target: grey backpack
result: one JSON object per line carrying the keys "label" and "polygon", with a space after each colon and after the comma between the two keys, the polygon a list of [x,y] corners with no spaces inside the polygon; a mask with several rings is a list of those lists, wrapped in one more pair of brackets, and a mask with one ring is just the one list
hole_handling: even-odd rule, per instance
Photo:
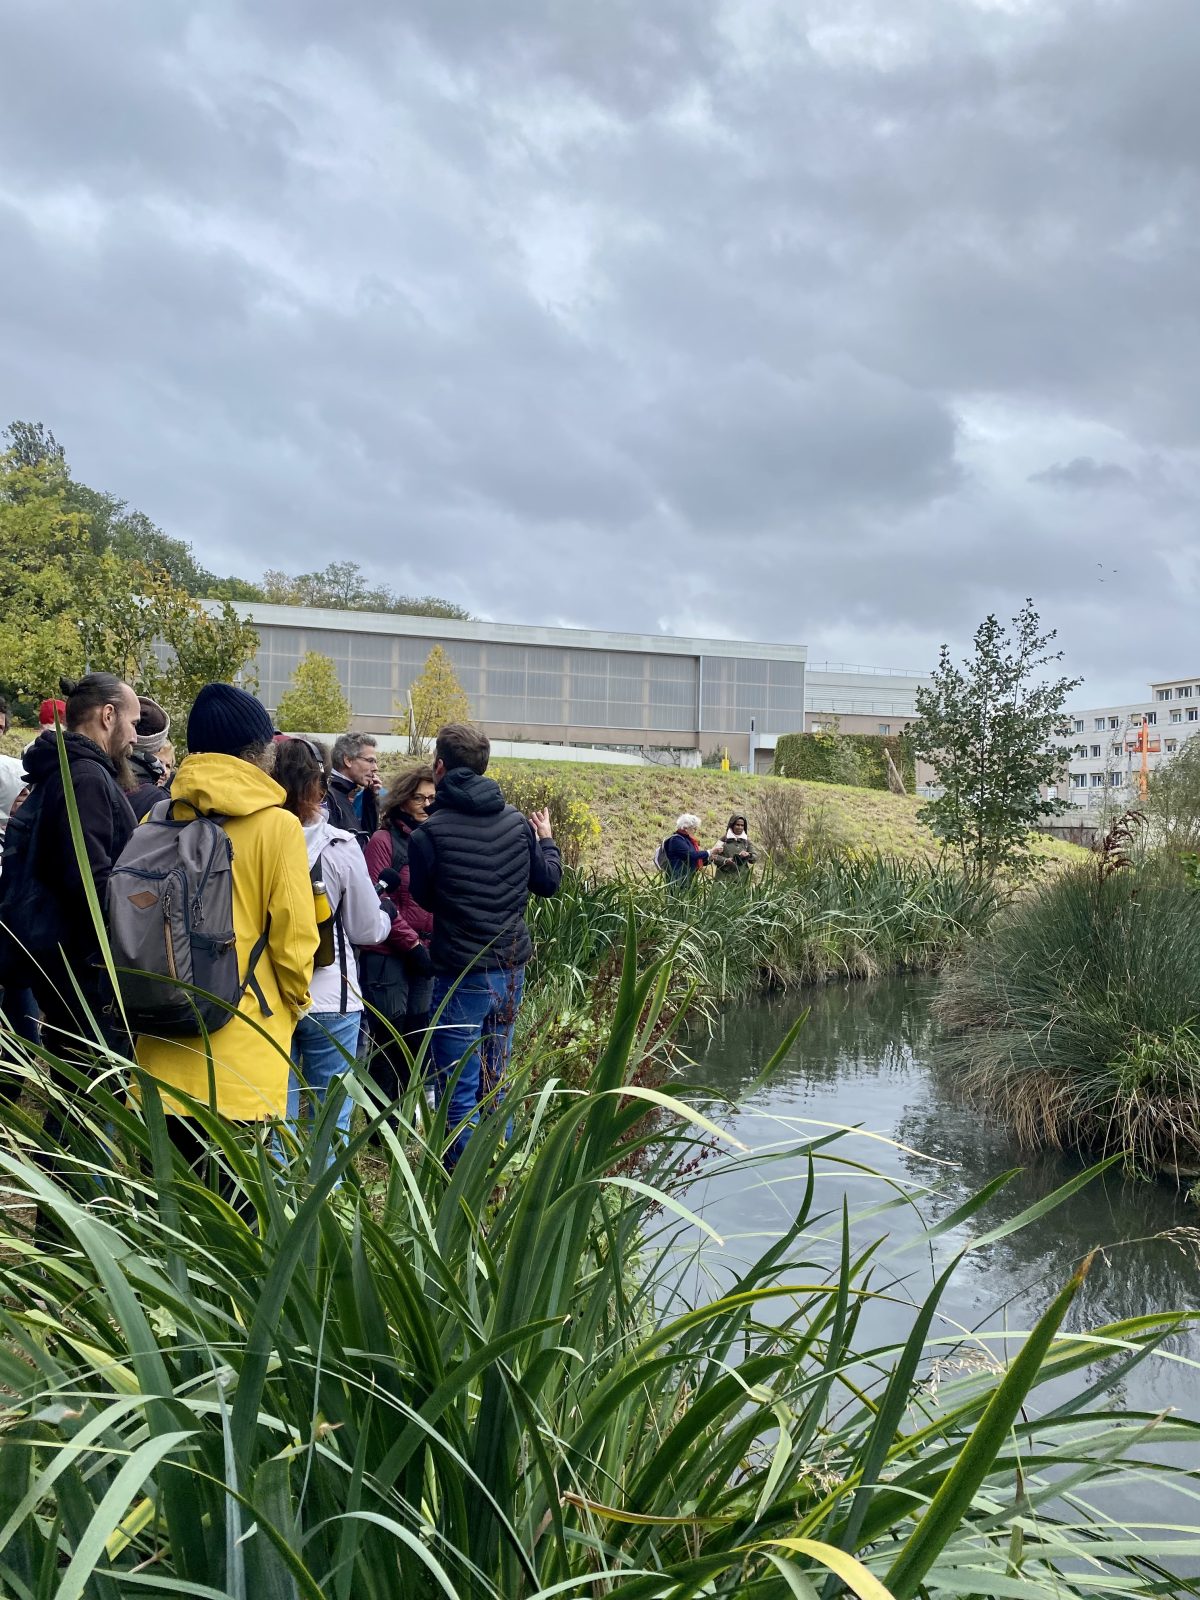
{"label": "grey backpack", "polygon": [[187,819],[174,818],[174,800],[155,804],[121,853],[111,872],[107,903],[110,944],[131,1031],[165,1036],[215,1032],[229,1021],[249,987],[265,1016],[272,1015],[253,973],[267,943],[270,922],[251,950],[245,981],[241,980],[233,921],[232,846],[218,816],[204,813]]}

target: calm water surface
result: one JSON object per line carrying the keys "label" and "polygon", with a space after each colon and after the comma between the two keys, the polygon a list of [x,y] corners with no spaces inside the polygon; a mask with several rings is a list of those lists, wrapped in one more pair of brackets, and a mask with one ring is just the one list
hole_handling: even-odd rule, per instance
{"label": "calm water surface", "polygon": [[[765,1171],[737,1173],[714,1160],[695,1186],[695,1204],[726,1243],[713,1265],[756,1255],[785,1228],[799,1200],[808,1167],[794,1147],[821,1132],[820,1123],[856,1126],[835,1148],[847,1165],[821,1162],[818,1192],[822,1209],[840,1215],[843,1193],[860,1218],[854,1225],[855,1243],[888,1235],[883,1268],[900,1279],[900,1296],[919,1302],[939,1269],[962,1244],[1014,1216],[1082,1170],[1082,1163],[1065,1155],[1028,1157],[962,1105],[928,1065],[936,1031],[929,1014],[931,980],[891,979],[732,1008],[722,1018],[713,1039],[695,1040],[692,1080],[714,1090],[714,1117],[752,1149],[789,1152]],[[1131,1182],[1110,1171],[1022,1232],[969,1254],[943,1300],[942,1335],[964,1328],[1026,1330],[1089,1250],[1101,1251],[1075,1303],[1068,1326],[1092,1326],[1159,1310],[1200,1307],[1200,1212],[1171,1187]],[[1168,1407],[1200,1418],[1200,1373],[1188,1363],[1152,1357],[1124,1378],[1120,1394],[1126,1407],[1155,1412]],[[896,1247],[919,1237],[923,1227],[916,1208],[906,1205],[863,1220],[860,1213],[895,1194],[877,1175],[854,1172],[851,1161],[860,1161],[908,1192],[928,1223],[946,1216],[999,1173],[1017,1165],[1024,1170],[966,1226],[952,1231],[929,1248],[896,1254]],[[804,1005],[812,1012],[793,1049],[765,1087],[752,1088],[763,1067]],[[912,1316],[901,1305],[872,1307],[871,1335],[903,1339]],[[1173,1336],[1169,1351],[1200,1362],[1200,1333]]]}

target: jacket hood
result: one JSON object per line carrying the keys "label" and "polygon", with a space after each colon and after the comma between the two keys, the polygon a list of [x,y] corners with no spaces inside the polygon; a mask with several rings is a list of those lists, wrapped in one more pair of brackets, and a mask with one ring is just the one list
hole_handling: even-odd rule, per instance
{"label": "jacket hood", "polygon": [[[60,772],[56,737],[39,735],[27,749],[23,757],[24,767],[31,783],[39,783]],[[69,763],[73,765],[83,761],[93,761],[105,767],[111,774],[115,774],[115,766],[107,754],[86,735],[66,731],[63,735]]]}
{"label": "jacket hood", "polygon": [[201,811],[232,817],[246,816],[281,805],[286,798],[285,790],[262,769],[237,757],[216,753],[206,752],[187,755],[179,766],[171,787],[170,799],[184,802]]}
{"label": "jacket hood", "polygon": [[329,823],[323,816],[314,822],[304,824],[303,828],[307,850],[310,873],[317,859],[327,844],[336,839],[356,842],[354,835]]}
{"label": "jacket hood", "polygon": [[445,809],[476,815],[493,815],[502,811],[506,803],[499,785],[492,779],[465,768],[456,768],[445,773],[438,787],[434,810]]}

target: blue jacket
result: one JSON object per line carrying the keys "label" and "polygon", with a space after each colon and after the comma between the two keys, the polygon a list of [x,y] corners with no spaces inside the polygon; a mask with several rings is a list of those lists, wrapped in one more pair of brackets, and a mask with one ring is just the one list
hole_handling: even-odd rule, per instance
{"label": "blue jacket", "polygon": [[709,852],[699,848],[689,836],[681,832],[676,832],[664,841],[662,852],[666,865],[665,869],[669,880],[676,882],[686,882],[699,867],[709,862]]}

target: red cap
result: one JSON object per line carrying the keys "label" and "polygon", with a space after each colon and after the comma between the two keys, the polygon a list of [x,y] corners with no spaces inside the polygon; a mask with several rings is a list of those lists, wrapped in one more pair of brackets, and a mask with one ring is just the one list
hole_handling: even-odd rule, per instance
{"label": "red cap", "polygon": [[47,699],[40,703],[38,716],[39,724],[44,727],[54,726],[56,710],[60,722],[65,721],[66,709],[65,701],[60,699],[56,700]]}

